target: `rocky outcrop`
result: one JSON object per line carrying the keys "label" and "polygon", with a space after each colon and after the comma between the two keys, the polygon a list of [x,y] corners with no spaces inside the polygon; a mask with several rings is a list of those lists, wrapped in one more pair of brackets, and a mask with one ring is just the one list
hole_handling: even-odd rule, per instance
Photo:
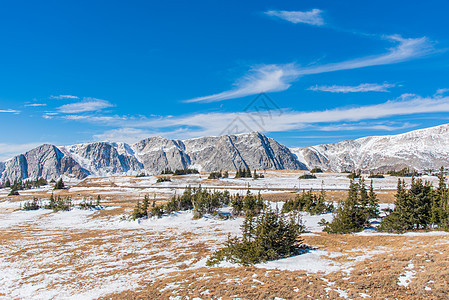
{"label": "rocky outcrop", "polygon": [[292,170],[307,169],[304,165],[298,161],[288,148],[282,145],[258,132],[236,135],[229,135],[218,137],[208,137],[189,140],[184,141],[185,149],[191,160],[191,164],[205,170],[234,170],[239,168],[248,166],[252,169],[275,169],[279,170],[284,169],[294,169]]}
{"label": "rocky outcrop", "polygon": [[36,179],[42,177],[48,180],[59,178],[62,174],[71,174],[73,170],[78,173],[78,178],[82,177],[86,177],[89,173],[81,168],[77,162],[68,158],[64,158],[64,154],[55,146],[47,144],[44,144],[25,153],[17,156],[4,163],[4,169],[1,176],[1,181],[5,181],[9,179],[12,182],[16,180],[31,179]]}

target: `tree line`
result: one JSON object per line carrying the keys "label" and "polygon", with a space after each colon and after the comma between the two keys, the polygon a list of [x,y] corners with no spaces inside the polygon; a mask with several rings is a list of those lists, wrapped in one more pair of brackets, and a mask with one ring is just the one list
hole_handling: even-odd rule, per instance
{"label": "tree line", "polygon": [[[30,201],[26,201],[20,209],[26,211],[44,209],[50,209],[55,212],[62,211],[68,211],[74,206],[70,196],[64,197],[59,196],[55,197],[52,193],[51,195],[46,203],[39,199],[35,197]],[[101,208],[100,202],[102,196],[98,195],[95,202],[91,199],[84,198],[82,202],[78,205],[80,209],[96,209]]]}

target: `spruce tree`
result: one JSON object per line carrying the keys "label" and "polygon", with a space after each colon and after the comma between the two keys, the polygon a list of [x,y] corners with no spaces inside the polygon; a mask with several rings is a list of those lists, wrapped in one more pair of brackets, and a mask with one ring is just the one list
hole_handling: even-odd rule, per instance
{"label": "spruce tree", "polygon": [[55,190],[64,189],[64,183],[61,177],[56,183],[54,188]]}
{"label": "spruce tree", "polygon": [[337,207],[336,213],[332,222],[326,224],[324,231],[330,233],[348,233],[360,231],[368,224],[368,220],[366,210],[366,206],[362,205],[361,200],[360,194],[364,195],[364,187],[357,183],[353,180],[351,180],[347,198]]}
{"label": "spruce tree", "polygon": [[373,180],[371,180],[370,185],[369,193],[368,198],[368,205],[367,209],[368,213],[368,218],[378,218],[380,214],[379,209],[379,201],[375,192],[374,191]]}

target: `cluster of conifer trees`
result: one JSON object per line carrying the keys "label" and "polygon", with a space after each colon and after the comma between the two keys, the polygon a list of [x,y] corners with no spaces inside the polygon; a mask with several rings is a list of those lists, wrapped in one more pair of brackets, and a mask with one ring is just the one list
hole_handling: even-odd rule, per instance
{"label": "cluster of conifer trees", "polygon": [[213,179],[228,178],[229,176],[229,175],[228,171],[223,171],[225,172],[219,171],[214,171],[210,173],[208,179]]}
{"label": "cluster of conifer trees", "polygon": [[248,165],[246,168],[247,169],[238,167],[240,168],[236,171],[236,174],[234,178],[249,178],[253,177],[250,169]]}
{"label": "cluster of conifer trees", "polygon": [[177,169],[174,171],[173,172],[170,168],[166,168],[160,173],[163,175],[180,175],[195,174],[199,174],[199,171],[195,169],[186,168],[182,169]]}
{"label": "cluster of conifer trees", "polygon": [[296,195],[295,199],[287,200],[282,207],[282,211],[286,213],[294,211],[303,211],[308,212],[312,215],[317,215],[327,213],[334,211],[334,207],[332,203],[326,203],[325,199],[326,195],[325,191],[323,189],[318,195],[311,190],[305,191],[301,194]]}
{"label": "cluster of conifer trees", "polygon": [[180,211],[193,210],[194,214],[194,218],[200,218],[207,213],[214,213],[219,208],[229,204],[231,200],[231,194],[227,191],[220,192],[216,191],[212,192],[206,189],[200,188],[192,188],[188,185],[182,195],[178,196],[173,196],[165,205],[157,206],[154,201],[152,206],[150,209],[148,196],[145,196],[142,204],[138,201],[131,217],[134,219],[144,218],[151,216],[161,217],[164,213],[169,214],[176,211]]}
{"label": "cluster of conifer trees", "polygon": [[443,168],[442,168],[439,175],[439,183],[437,188],[432,187],[431,183],[420,179],[412,178],[411,186],[408,190],[404,181],[399,180],[397,190],[394,210],[382,220],[378,230],[392,232],[402,232],[410,230],[415,230],[437,228],[445,230],[449,230],[449,209],[448,200],[449,195]]}
{"label": "cluster of conifer trees", "polygon": [[236,174],[234,178],[254,178],[252,179],[264,178],[264,175],[262,174],[257,174],[256,169],[252,174],[250,167],[248,166],[245,168],[239,168],[236,172]]}
{"label": "cluster of conifer trees", "polygon": [[36,180],[17,180],[12,183],[8,180],[0,186],[0,188],[11,188],[11,191],[9,195],[19,195],[18,191],[20,190],[24,190],[33,188],[37,188],[48,184],[48,183],[43,177],[40,178]]}
{"label": "cluster of conifer trees", "polygon": [[[398,180],[397,192],[395,196],[395,210],[385,211],[387,215],[381,220],[380,224],[377,228],[378,231],[397,232],[401,232],[413,230],[419,230],[436,229],[449,230],[449,193],[444,174],[444,168],[441,167],[438,187],[434,188],[430,182],[417,179],[412,175],[415,174],[407,169],[398,172],[403,176],[411,174],[412,178],[410,187],[408,189],[404,180]],[[379,207],[377,197],[373,189],[372,181],[368,192],[362,178],[357,182],[352,180],[350,186],[346,200],[339,205],[333,220],[330,222],[321,221],[325,226],[324,231],[331,233],[347,233],[360,231],[369,226],[369,218],[379,218]]]}
{"label": "cluster of conifer trees", "polygon": [[276,259],[283,258],[299,254],[307,249],[299,235],[305,231],[299,217],[292,214],[288,216],[282,213],[272,211],[267,204],[259,213],[255,214],[251,213],[247,213],[241,229],[243,238],[229,237],[225,244],[224,248],[217,251],[208,259],[207,265],[212,266],[224,260],[234,263],[238,263],[245,266]]}
{"label": "cluster of conifer trees", "polygon": [[171,180],[171,178],[166,176],[161,176],[163,177],[158,177],[156,182],[158,183],[163,182],[170,182]]}
{"label": "cluster of conifer trees", "polygon": [[337,207],[334,218],[331,222],[326,222],[322,220],[321,224],[325,225],[324,231],[330,233],[348,233],[360,231],[364,229],[368,225],[371,218],[377,218],[379,215],[379,206],[377,196],[374,191],[372,180],[368,191],[363,178],[360,178],[359,181],[351,180],[350,186],[346,200],[344,201]]}
{"label": "cluster of conifer trees", "polygon": [[[55,197],[52,193],[47,204],[43,204],[41,200],[35,197],[30,201],[25,202],[21,209],[26,211],[33,210],[37,210],[42,208],[49,209],[53,210],[54,212],[63,211],[68,211],[75,205],[73,205],[70,197],[63,198],[59,196]],[[100,195],[98,195],[95,203],[91,200],[84,199],[79,205],[79,209],[86,209],[101,208],[100,203],[101,199]]]}
{"label": "cluster of conifer trees", "polygon": [[237,194],[234,196],[231,202],[232,210],[232,215],[237,216],[258,215],[264,208],[264,202],[259,192],[257,196],[254,195],[248,190],[246,195],[244,196]]}
{"label": "cluster of conifer trees", "polygon": [[249,265],[264,261],[276,259],[302,253],[306,249],[299,237],[304,229],[298,215],[291,213],[287,215],[278,211],[274,212],[264,202],[260,194],[256,196],[251,194],[249,190],[245,196],[236,195],[232,197],[228,191],[220,192],[211,192],[205,189],[187,187],[182,195],[173,197],[164,206],[156,206],[154,200],[151,209],[149,205],[149,199],[146,195],[142,204],[138,201],[132,214],[133,219],[145,218],[149,216],[161,217],[165,213],[171,213],[176,211],[193,210],[195,218],[201,218],[205,213],[214,214],[218,208],[231,204],[233,215],[244,215],[245,219],[242,227],[243,238],[229,238],[224,248],[216,252],[208,261],[208,265],[213,265],[222,260],[227,260],[245,265]]}

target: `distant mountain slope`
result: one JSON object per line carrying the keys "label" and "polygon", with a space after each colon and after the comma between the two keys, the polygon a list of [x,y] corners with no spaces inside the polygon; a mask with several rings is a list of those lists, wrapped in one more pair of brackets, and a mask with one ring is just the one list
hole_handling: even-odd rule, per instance
{"label": "distant mountain slope", "polygon": [[307,169],[304,165],[298,161],[288,148],[282,145],[258,132],[253,133],[215,137],[206,137],[188,140],[172,140],[161,137],[153,137],[142,140],[133,145],[122,143],[96,142],[58,147],[46,144],[38,147],[0,164],[0,181],[24,179],[36,179],[43,176],[46,180],[56,179],[63,175],[75,177],[81,179],[91,175],[104,176],[122,174],[135,174],[143,172],[154,173],[159,173],[166,168],[176,169],[193,167],[204,171],[225,170],[233,170],[248,166],[252,169]]}
{"label": "distant mountain slope", "polygon": [[137,174],[143,172],[157,174],[165,169],[196,168],[203,171],[234,170],[248,166],[252,169],[285,169],[298,170],[316,167],[329,171],[339,172],[345,170],[384,171],[408,167],[420,170],[431,168],[436,169],[442,166],[449,166],[449,124],[439,126],[397,135],[368,137],[331,144],[326,144],[309,147],[298,147],[288,148],[258,132],[244,134],[213,137],[205,137],[186,140],[173,140],[161,137],[150,137],[131,145],[124,143],[96,142],[58,147],[46,144],[40,146],[0,164],[0,181],[23,179],[43,177],[48,180],[56,179],[63,175],[75,177],[81,179],[90,175],[99,176],[126,174]]}
{"label": "distant mountain slope", "polygon": [[356,169],[378,171],[383,171],[408,167],[421,170],[426,169],[437,169],[442,166],[449,167],[449,124],[409,132],[403,134],[387,136],[376,136],[344,141],[332,144],[326,144],[309,147],[294,147],[289,149],[297,156],[299,161],[305,164],[308,168],[319,167],[325,170],[339,172],[345,170],[352,170]]}

